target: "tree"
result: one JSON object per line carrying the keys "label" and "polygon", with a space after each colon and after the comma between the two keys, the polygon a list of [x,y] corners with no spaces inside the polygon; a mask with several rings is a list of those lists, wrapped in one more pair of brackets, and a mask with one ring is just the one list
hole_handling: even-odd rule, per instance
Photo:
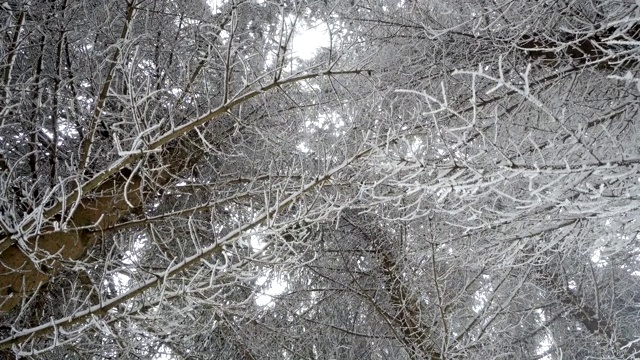
{"label": "tree", "polygon": [[[4,13],[1,149],[0,342],[4,357],[87,358],[409,358],[634,358],[639,357],[637,315],[638,154],[635,118],[637,114],[637,6],[622,2],[481,1],[453,3],[406,1],[229,1],[219,4],[174,0],[111,2],[60,0],[30,4],[7,3]],[[330,42],[311,61],[295,57],[295,34],[313,23],[326,27]]]}

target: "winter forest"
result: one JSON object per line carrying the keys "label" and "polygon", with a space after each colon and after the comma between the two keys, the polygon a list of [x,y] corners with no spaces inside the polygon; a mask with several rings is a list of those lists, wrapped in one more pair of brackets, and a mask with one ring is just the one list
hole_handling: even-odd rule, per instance
{"label": "winter forest", "polygon": [[0,359],[414,359],[640,359],[640,2],[628,0],[8,0],[0,8]]}

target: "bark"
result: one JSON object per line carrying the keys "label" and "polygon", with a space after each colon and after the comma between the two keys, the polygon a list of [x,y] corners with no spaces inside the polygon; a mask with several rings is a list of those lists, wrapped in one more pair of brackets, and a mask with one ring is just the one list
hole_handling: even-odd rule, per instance
{"label": "bark", "polygon": [[[103,231],[112,228],[126,216],[140,212],[146,194],[153,195],[173,180],[174,175],[192,168],[204,153],[206,147],[198,146],[199,136],[195,128],[215,119],[233,108],[272,89],[280,89],[286,85],[322,76],[357,75],[370,72],[366,70],[350,70],[346,71],[329,71],[293,76],[245,93],[204,115],[166,133],[147,146],[148,150],[161,150],[158,162],[145,171],[145,184],[139,175],[132,174],[128,167],[142,160],[142,152],[126,156],[82,185],[82,189],[73,193],[44,212],[23,227],[30,228],[35,235],[20,238],[15,234],[2,234],[0,242],[0,312],[8,312],[37,291],[38,287],[46,283],[61,267],[64,261],[80,259],[94,243],[104,236]],[[68,209],[75,202],[79,203],[70,218],[67,228],[57,229],[46,223],[51,220],[60,222],[63,218],[66,204]]]}
{"label": "bark", "polygon": [[597,313],[595,309],[581,301],[575,291],[569,288],[563,283],[558,274],[554,273],[551,269],[546,268],[537,270],[545,287],[556,294],[561,303],[567,306],[569,313],[581,323],[588,332],[606,339],[606,343],[614,344],[618,352],[626,358],[640,358],[640,346],[629,339],[624,338],[615,332],[615,326]]}
{"label": "bark", "polygon": [[436,349],[436,345],[432,339],[431,328],[425,325],[421,318],[421,312],[419,308],[419,302],[407,287],[400,275],[400,266],[397,262],[393,244],[386,235],[384,230],[376,227],[370,227],[375,222],[370,220],[369,228],[354,222],[350,219],[345,219],[361,233],[363,237],[374,249],[376,255],[381,264],[382,278],[394,312],[394,317],[389,320],[399,328],[401,335],[401,341],[412,359],[420,359],[441,360],[445,357]]}
{"label": "bark", "polygon": [[[10,310],[34,293],[41,285],[49,281],[52,276],[60,270],[63,261],[80,259],[100,236],[95,230],[106,229],[116,224],[119,220],[140,208],[142,204],[141,180],[139,176],[125,177],[121,171],[103,183],[94,191],[84,196],[71,216],[66,229],[55,229],[53,225],[47,225],[41,228],[38,235],[16,241],[0,254],[0,312],[5,312]],[[57,214],[52,220],[60,222],[62,214]]]}
{"label": "bark", "polygon": [[550,37],[540,33],[526,34],[521,37],[517,43],[518,48],[524,51],[532,60],[540,62],[544,65],[554,67],[558,66],[565,62],[569,61],[579,66],[592,65],[598,68],[613,70],[619,68],[626,69],[639,64],[636,59],[624,55],[625,52],[633,51],[636,43],[640,40],[640,24],[636,23],[629,26],[611,27],[592,31],[585,34],[562,33],[555,37]]}

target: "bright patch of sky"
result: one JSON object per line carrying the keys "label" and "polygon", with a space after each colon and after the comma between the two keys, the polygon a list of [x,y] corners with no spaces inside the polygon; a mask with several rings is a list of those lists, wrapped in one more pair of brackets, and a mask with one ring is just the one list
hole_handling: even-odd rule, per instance
{"label": "bright patch of sky", "polygon": [[294,32],[292,48],[292,56],[304,60],[309,60],[313,58],[321,48],[329,46],[330,40],[326,26],[322,22],[312,23],[298,20],[296,31]]}
{"label": "bright patch of sky", "polygon": [[301,142],[303,143],[298,144],[296,148],[301,152],[303,153],[307,153],[311,151],[311,150],[308,146],[306,142]]}
{"label": "bright patch of sky", "polygon": [[305,126],[312,133],[318,130],[329,130],[332,128],[341,128],[345,126],[345,122],[338,113],[329,113],[327,114],[321,114],[314,118],[305,121]]}
{"label": "bright patch of sky", "polygon": [[[273,301],[274,297],[279,295],[283,293],[286,288],[286,282],[281,280],[272,280],[270,286],[259,295],[257,297],[255,301],[256,305],[261,306],[273,306]],[[268,279],[267,275],[256,279],[256,285],[261,286],[265,284]]]}
{"label": "bright patch of sky", "polygon": [[215,13],[218,11],[218,7],[225,3],[227,1],[221,0],[207,0],[207,3],[214,13]]}
{"label": "bright patch of sky", "polygon": [[[542,341],[541,341],[537,350],[537,354],[543,356],[540,360],[551,360],[552,358],[550,354],[546,354],[552,347],[553,340],[549,333],[547,333]],[[546,322],[546,317],[544,313],[541,309],[537,309],[536,312],[540,317],[542,323]]]}
{"label": "bright patch of sky", "polygon": [[257,228],[251,231],[250,232],[248,245],[256,252],[263,250],[268,244],[268,243],[264,241],[264,236],[262,235],[266,228],[262,227],[257,227]]}
{"label": "bright patch of sky", "polygon": [[[271,280],[270,286],[261,292],[257,297],[255,301],[256,305],[261,306],[273,306],[273,297],[282,294],[286,288],[286,281],[279,279]],[[253,230],[249,237],[249,244],[256,253],[266,248],[267,244],[261,234],[264,229],[260,228]],[[256,286],[262,286],[269,280],[269,276],[260,276],[255,281]]]}
{"label": "bright patch of sky", "polygon": [[[326,26],[322,21],[312,20],[312,15],[308,12],[303,16],[292,14],[285,17],[285,31],[291,31],[291,25],[295,25],[293,32],[293,36],[287,50],[289,59],[293,58],[305,61],[310,60],[314,57],[321,48],[329,46],[330,40],[328,30]],[[208,0],[207,2],[214,13],[227,1],[224,0]],[[253,0],[257,4],[266,4],[265,0]],[[295,60],[292,65],[294,69],[299,65]]]}
{"label": "bright patch of sky", "polygon": [[[493,291],[491,283],[486,284],[480,289],[475,292],[473,296],[475,301],[472,305],[473,312],[480,313],[487,303],[488,299],[488,295]],[[483,278],[488,279],[489,277],[483,276]]]}
{"label": "bright patch of sky", "polygon": [[178,358],[173,355],[173,354],[170,348],[167,347],[163,345],[161,345],[157,350],[157,352],[153,355],[152,359],[157,360],[166,360]]}
{"label": "bright patch of sky", "polygon": [[604,266],[606,265],[606,261],[603,260],[601,256],[601,251],[599,248],[592,253],[591,260],[594,263],[599,266]]}

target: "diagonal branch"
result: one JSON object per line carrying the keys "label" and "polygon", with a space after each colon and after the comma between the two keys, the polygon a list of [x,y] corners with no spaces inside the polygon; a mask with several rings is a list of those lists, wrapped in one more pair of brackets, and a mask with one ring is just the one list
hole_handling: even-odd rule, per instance
{"label": "diagonal branch", "polygon": [[27,234],[29,229],[35,226],[35,218],[47,220],[60,213],[63,209],[65,204],[74,204],[85,195],[93,191],[106,182],[115,180],[121,170],[141,159],[147,154],[161,149],[171,141],[178,139],[197,127],[211,121],[237,106],[257,96],[274,89],[294,83],[323,76],[368,74],[369,70],[351,70],[349,71],[327,71],[294,76],[275,82],[256,90],[249,91],[222,105],[201,117],[173,129],[157,137],[144,149],[135,149],[126,153],[119,159],[115,161],[104,170],[99,172],[73,192],[46,210],[40,207],[35,210],[42,214],[31,214],[31,220],[23,222],[20,234],[3,234],[0,244],[0,253],[16,243],[17,239]]}
{"label": "diagonal branch", "polygon": [[307,184],[298,191],[260,213],[254,220],[232,231],[215,243],[205,248],[155,276],[124,294],[69,316],[32,328],[23,330],[10,337],[0,341],[0,350],[9,348],[14,344],[20,343],[36,337],[58,331],[63,327],[67,327],[82,323],[95,316],[104,316],[111,309],[132,299],[150,289],[161,285],[166,281],[182,271],[200,263],[202,259],[211,256],[220,251],[226,246],[233,243],[252,229],[268,220],[278,213],[326,182],[334,176],[369,152],[371,149],[366,149],[328,171],[323,176],[319,177]]}
{"label": "diagonal branch", "polygon": [[[105,80],[102,85],[94,110],[92,114],[88,132],[81,145],[81,150],[78,168],[79,173],[83,173],[88,162],[99,119],[102,113],[114,75],[116,67],[119,61],[121,53],[121,47],[124,44],[116,44],[114,52],[109,60],[110,66]],[[127,6],[127,12],[125,18],[125,23],[122,30],[120,38],[121,41],[125,41],[128,35],[129,31],[134,15],[135,10],[134,1],[132,0]]]}
{"label": "diagonal branch", "polygon": [[[293,76],[241,95],[203,116],[158,136],[145,148],[125,153],[122,157],[50,208],[45,210],[40,206],[25,220],[17,233],[4,234],[0,243],[0,312],[9,311],[19,304],[23,297],[31,295],[42,284],[46,283],[62,266],[60,260],[76,260],[83,256],[88,248],[101,238],[102,233],[94,230],[107,229],[119,223],[122,218],[130,214],[142,205],[145,188],[141,177],[134,174],[126,167],[141,159],[150,151],[163,151],[171,161],[169,168],[156,175],[156,184],[163,185],[172,180],[170,171],[183,169],[185,159],[179,146],[169,146],[169,142],[180,139],[199,126],[211,121],[235,107],[265,92],[293,83],[322,76],[366,73],[365,69],[336,72],[329,71]],[[70,223],[74,228],[58,227],[54,226],[56,222]],[[65,217],[65,212],[69,212],[68,221],[62,221]],[[47,220],[56,220],[52,225],[48,225]]]}

